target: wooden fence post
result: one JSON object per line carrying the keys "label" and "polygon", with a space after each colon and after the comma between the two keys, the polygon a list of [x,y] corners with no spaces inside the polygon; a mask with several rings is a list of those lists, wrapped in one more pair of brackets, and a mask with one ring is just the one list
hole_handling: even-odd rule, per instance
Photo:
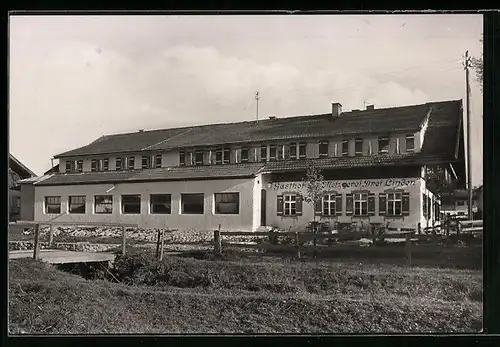
{"label": "wooden fence post", "polygon": [[126,227],[124,226],[122,226],[122,255],[125,255],[126,251]]}
{"label": "wooden fence post", "polygon": [[222,251],[221,240],[220,228],[219,230],[214,230],[214,253],[217,255],[221,255]]}
{"label": "wooden fence post", "polygon": [[315,227],[313,237],[313,258],[316,258],[317,256],[317,230]]}
{"label": "wooden fence post", "polygon": [[461,235],[460,234],[460,229],[461,225],[459,220],[457,218],[456,220],[456,224],[457,236]]}
{"label": "wooden fence post", "polygon": [[158,229],[157,236],[157,242],[156,251],[155,255],[156,259],[159,259],[160,244],[161,238],[161,229]]}
{"label": "wooden fence post", "polygon": [[406,233],[406,254],[407,266],[410,267],[411,267],[411,235],[410,233]]}
{"label": "wooden fence post", "polygon": [[295,232],[295,241],[296,251],[297,259],[300,259],[301,257],[300,249],[299,234],[298,232]]}
{"label": "wooden fence post", "polygon": [[53,224],[48,225],[50,226],[49,233],[49,239],[48,243],[49,242],[48,246],[50,249],[53,245]]}
{"label": "wooden fence post", "polygon": [[164,244],[165,230],[161,230],[160,245],[160,253],[159,260],[161,261],[163,260],[164,248]]}
{"label": "wooden fence post", "polygon": [[449,237],[450,231],[450,222],[451,222],[449,218],[447,218],[445,222],[446,233],[446,237]]}
{"label": "wooden fence post", "polygon": [[34,247],[34,251],[33,258],[35,259],[39,259],[40,257],[40,224],[36,224],[35,227],[35,232]]}
{"label": "wooden fence post", "polygon": [[421,223],[419,222],[417,226],[419,236],[421,233]]}

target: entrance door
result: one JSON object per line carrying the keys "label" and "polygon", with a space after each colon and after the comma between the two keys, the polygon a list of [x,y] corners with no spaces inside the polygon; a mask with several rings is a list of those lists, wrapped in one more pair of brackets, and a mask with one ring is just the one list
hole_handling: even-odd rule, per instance
{"label": "entrance door", "polygon": [[267,209],[266,202],[266,191],[267,190],[263,189],[261,191],[261,226],[266,226],[266,207]]}

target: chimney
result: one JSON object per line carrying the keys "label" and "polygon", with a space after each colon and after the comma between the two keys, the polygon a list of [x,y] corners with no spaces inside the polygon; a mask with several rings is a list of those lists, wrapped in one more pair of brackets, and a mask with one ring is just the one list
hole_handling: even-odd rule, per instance
{"label": "chimney", "polygon": [[366,110],[374,110],[374,105],[367,105],[366,108]]}
{"label": "chimney", "polygon": [[338,117],[342,112],[342,105],[340,103],[336,102],[337,103],[332,103],[332,116],[334,117]]}
{"label": "chimney", "polygon": [[275,120],[278,118],[275,116],[269,116],[269,119],[271,120]]}
{"label": "chimney", "polygon": [[145,130],[143,129],[139,129],[138,132],[143,132]]}

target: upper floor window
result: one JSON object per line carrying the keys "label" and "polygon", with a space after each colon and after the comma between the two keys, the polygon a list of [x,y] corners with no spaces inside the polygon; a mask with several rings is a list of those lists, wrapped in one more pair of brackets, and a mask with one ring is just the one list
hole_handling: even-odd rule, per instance
{"label": "upper floor window", "polygon": [[398,192],[394,193],[388,193],[387,196],[387,214],[390,216],[398,216],[402,214],[402,193]]}
{"label": "upper floor window", "polygon": [[336,194],[325,194],[322,199],[323,215],[328,216],[334,216],[336,213],[336,205],[335,207],[336,199]]}
{"label": "upper floor window", "polygon": [[65,163],[65,172],[71,172],[72,170],[72,161],[68,160]]}
{"label": "upper floor window", "polygon": [[267,161],[267,146],[261,146],[260,160],[263,161]]}
{"label": "upper floor window", "polygon": [[131,157],[128,158],[128,169],[130,170],[134,170],[135,168],[135,158],[131,156]]}
{"label": "upper floor window", "polygon": [[414,139],[414,135],[406,135],[406,152],[414,152],[415,148]]}
{"label": "upper floor window", "polygon": [[277,148],[277,160],[281,160],[285,159],[285,146],[283,145],[278,145]]}
{"label": "upper floor window", "polygon": [[109,169],[109,159],[107,158],[103,159],[102,160],[102,170],[104,171],[108,171]]}
{"label": "upper floor window", "polygon": [[355,141],[355,155],[357,156],[361,156],[363,153],[363,139],[359,138],[356,138]]}
{"label": "upper floor window", "polygon": [[277,150],[275,145],[270,145],[269,148],[269,160],[272,161],[277,159]]}
{"label": "upper floor window", "polygon": [[346,139],[342,141],[342,156],[348,156],[349,152],[349,141]]}
{"label": "upper floor window", "polygon": [[162,156],[161,154],[157,154],[155,157],[155,167],[157,168],[161,168],[162,166]]}
{"label": "upper floor window", "polygon": [[247,148],[242,148],[241,151],[241,157],[240,159],[242,163],[248,162],[249,160],[249,149]]}
{"label": "upper floor window", "polygon": [[96,159],[92,159],[91,162],[91,171],[97,171],[97,161]]}
{"label": "upper floor window", "polygon": [[196,150],[195,153],[195,157],[194,161],[195,165],[203,165],[203,151],[201,150]]}
{"label": "upper floor window", "polygon": [[379,153],[383,154],[384,153],[388,153],[389,151],[389,139],[386,135],[385,137],[379,137],[378,140],[378,145]]}
{"label": "upper floor window", "polygon": [[185,153],[184,151],[180,151],[179,154],[179,160],[180,166],[184,166],[186,164],[185,159]]}
{"label": "upper floor window", "polygon": [[368,194],[366,193],[355,193],[354,192],[353,197],[354,216],[364,216],[368,215]]}
{"label": "upper floor window", "polygon": [[290,143],[288,147],[289,149],[289,158],[292,159],[297,159],[297,144],[295,143]]}
{"label": "upper floor window", "polygon": [[299,143],[299,159],[301,159],[306,158],[306,150],[307,144],[305,143]]}
{"label": "upper floor window", "polygon": [[328,141],[321,141],[319,144],[319,157],[328,157],[329,153],[329,145]]}

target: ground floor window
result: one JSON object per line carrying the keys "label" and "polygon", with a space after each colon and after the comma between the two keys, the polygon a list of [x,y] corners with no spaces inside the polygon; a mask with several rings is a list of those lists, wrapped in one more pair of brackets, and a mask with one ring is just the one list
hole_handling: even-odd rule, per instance
{"label": "ground floor window", "polygon": [[85,196],[69,196],[69,213],[80,214],[84,214],[86,211],[85,203],[86,201]]}
{"label": "ground floor window", "polygon": [[402,193],[400,192],[396,192],[394,193],[388,193],[387,196],[387,214],[390,216],[398,216],[402,215]]}
{"label": "ground floor window", "polygon": [[336,200],[336,194],[325,194],[322,201],[323,203],[323,215],[328,216],[334,216],[336,213],[336,208],[335,204]]}
{"label": "ground floor window", "polygon": [[368,194],[366,193],[357,193],[353,194],[353,203],[354,211],[353,215],[356,216],[364,216],[368,215]]}
{"label": "ground floor window", "polygon": [[296,215],[297,199],[297,195],[288,194],[284,196],[284,215],[287,216],[292,216]]}
{"label": "ground floor window", "polygon": [[95,196],[95,198],[94,209],[96,214],[111,214],[113,209],[113,196],[109,195],[102,195],[100,196]]}
{"label": "ground floor window", "polygon": [[215,193],[215,214],[239,214],[239,193]]}
{"label": "ground floor window", "polygon": [[60,214],[61,212],[61,197],[59,196],[49,196],[45,197],[45,213],[50,214]]}
{"label": "ground floor window", "polygon": [[181,194],[181,214],[204,214],[204,193],[190,193],[188,194]]}
{"label": "ground floor window", "polygon": [[140,214],[141,212],[141,196],[139,195],[122,195],[122,205],[121,203],[122,209],[122,213],[125,214]]}
{"label": "ground floor window", "polygon": [[170,214],[171,212],[171,195],[169,194],[151,194],[150,199],[150,209],[151,213],[158,214]]}

